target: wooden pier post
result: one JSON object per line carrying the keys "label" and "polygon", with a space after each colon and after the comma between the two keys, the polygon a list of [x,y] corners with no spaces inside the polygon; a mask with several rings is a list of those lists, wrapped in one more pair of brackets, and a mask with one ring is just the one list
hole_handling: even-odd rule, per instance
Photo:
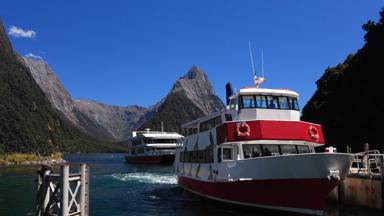
{"label": "wooden pier post", "polygon": [[43,216],[48,206],[50,198],[49,181],[46,180],[47,176],[52,172],[52,167],[49,165],[43,165],[39,171],[36,173],[38,173],[37,184],[38,182],[37,192],[38,190],[37,201],[37,206],[38,204],[37,213],[35,213],[39,216]]}
{"label": "wooden pier post", "polygon": [[60,171],[61,179],[60,183],[61,189],[61,202],[60,200],[61,209],[60,216],[69,216],[68,201],[69,179],[69,166],[68,164],[64,164],[63,166],[62,164]]}
{"label": "wooden pier post", "polygon": [[89,216],[89,193],[88,195],[89,189],[89,170],[87,165],[86,164],[80,164],[81,184],[80,200],[81,216]]}
{"label": "wooden pier post", "polygon": [[38,185],[36,216],[89,216],[89,167],[85,164],[80,164],[78,173],[69,173],[69,164],[63,164],[60,168],[60,174],[55,174],[51,173],[52,168],[48,165],[43,165],[41,169],[38,172],[38,177],[37,181]]}

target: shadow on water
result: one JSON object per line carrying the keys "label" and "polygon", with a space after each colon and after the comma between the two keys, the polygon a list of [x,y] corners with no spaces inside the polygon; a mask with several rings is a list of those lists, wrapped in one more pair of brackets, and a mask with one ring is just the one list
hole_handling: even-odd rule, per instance
{"label": "shadow on water", "polygon": [[[231,215],[242,216],[255,215],[260,216],[283,215],[281,216],[298,215],[278,211],[274,211],[256,208],[249,208],[223,203],[200,197],[177,186],[176,176],[172,174],[173,168],[171,166],[133,164],[124,163],[124,154],[78,154],[76,155],[66,155],[65,159],[71,162],[72,171],[77,169],[76,164],[83,163],[87,163],[90,167],[91,171],[90,194],[90,215],[95,216],[123,216],[127,215],[132,216],[136,215],[145,216],[159,215],[180,216],[191,216],[204,215],[227,216]],[[16,166],[14,167],[0,167],[0,215],[34,215],[36,190],[35,175],[37,167],[25,166]],[[362,208],[354,208],[350,207],[346,208],[328,204],[325,215],[332,216],[358,216],[365,215],[369,216],[378,215],[382,215],[380,211],[371,210]]]}

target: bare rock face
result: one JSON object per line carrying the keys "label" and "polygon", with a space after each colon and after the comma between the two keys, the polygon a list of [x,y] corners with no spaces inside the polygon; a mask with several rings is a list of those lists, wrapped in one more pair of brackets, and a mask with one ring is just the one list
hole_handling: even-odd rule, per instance
{"label": "bare rock face", "polygon": [[175,92],[183,90],[185,91],[187,98],[194,104],[206,115],[208,114],[224,108],[224,104],[222,102],[217,96],[207,76],[201,69],[194,65],[187,73],[186,75],[178,79],[170,93]]}
{"label": "bare rock face", "polygon": [[102,126],[114,139],[118,140],[122,140],[128,137],[129,133],[133,130],[138,128],[150,113],[150,109],[142,107],[136,106],[113,106],[89,100],[75,100],[75,108],[79,111],[89,119],[95,123]]}
{"label": "bare rock face", "polygon": [[126,139],[131,131],[148,127],[154,130],[160,130],[161,122],[165,122],[165,130],[177,131],[180,124],[208,114],[220,109],[224,108],[222,101],[217,97],[207,76],[200,68],[194,66],[188,71],[186,75],[178,79],[171,90],[165,98],[156,104],[148,108],[136,106],[113,106],[89,100],[73,100],[49,65],[42,60],[38,60],[23,58],[22,61],[29,69],[36,82],[41,88],[53,107],[60,111],[66,119],[67,119],[78,128],[95,137],[110,140],[122,140]]}
{"label": "bare rock face", "polygon": [[162,121],[165,130],[179,132],[180,126],[182,124],[224,108],[223,102],[217,97],[207,76],[200,68],[193,66],[187,73],[187,74],[177,80],[171,90],[158,106],[153,116],[144,123],[140,129],[149,128],[153,130],[160,130]]}
{"label": "bare rock face", "polygon": [[73,100],[56,75],[47,63],[42,60],[38,60],[26,58],[22,58],[22,62],[28,67],[31,74],[46,96],[53,107],[60,111],[66,119],[76,126],[89,134],[99,138],[110,140],[123,140],[128,137],[129,132],[135,129],[151,115],[153,108],[146,108],[135,106],[129,106],[125,107],[121,106],[112,106],[94,101],[82,100]]}
{"label": "bare rock face", "polygon": [[78,120],[73,112],[74,104],[70,95],[63,86],[60,81],[47,63],[42,60],[35,60],[27,58],[22,58],[23,63],[28,67],[32,75],[36,82],[45,93],[52,106],[62,112],[66,118],[72,122],[73,124],[77,125],[79,124]]}

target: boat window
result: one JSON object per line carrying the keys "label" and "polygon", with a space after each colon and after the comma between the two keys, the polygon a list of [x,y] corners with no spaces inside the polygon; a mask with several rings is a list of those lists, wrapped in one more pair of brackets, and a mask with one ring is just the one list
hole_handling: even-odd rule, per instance
{"label": "boat window", "polygon": [[297,98],[289,98],[290,109],[297,110],[299,110],[299,107]]}
{"label": "boat window", "polygon": [[180,153],[180,162],[191,163],[213,163],[213,151],[212,149],[209,149],[205,150],[201,150],[189,151],[185,151]]}
{"label": "boat window", "polygon": [[278,97],[274,96],[267,96],[267,98],[268,108],[273,109],[279,109]]}
{"label": "boat window", "polygon": [[157,148],[157,151],[163,151],[170,150],[174,150],[177,148],[175,147],[161,147]]}
{"label": "boat window", "polygon": [[188,135],[198,134],[197,133],[197,128],[190,128],[186,129],[188,130]]}
{"label": "boat window", "polygon": [[309,147],[305,145],[298,145],[297,148],[299,154],[306,153],[310,153]]}
{"label": "boat window", "polygon": [[142,143],[141,140],[142,139],[137,139],[133,140],[132,144],[133,146],[138,145]]}
{"label": "boat window", "polygon": [[261,95],[257,96],[256,97],[256,106],[259,108],[267,108],[267,106],[266,97],[264,96],[259,96]]}
{"label": "boat window", "polygon": [[213,118],[200,123],[200,132],[206,131],[215,127],[222,123],[221,118],[221,116],[217,116]]}
{"label": "boat window", "polygon": [[243,96],[241,97],[242,101],[242,108],[254,108],[256,107],[255,100],[254,96],[252,95],[246,95],[248,96]]}
{"label": "boat window", "polygon": [[140,154],[144,153],[144,148],[138,148],[137,152]]}
{"label": "boat window", "polygon": [[232,121],[232,115],[230,114],[225,114],[225,120],[228,121]]}
{"label": "boat window", "polygon": [[295,145],[280,145],[280,147],[282,155],[296,154],[298,153]]}
{"label": "boat window", "polygon": [[290,109],[289,102],[287,97],[280,97],[278,98],[279,100],[280,108],[283,109]]}
{"label": "boat window", "polygon": [[198,150],[198,162],[200,163],[204,163],[206,158],[206,156],[205,158],[206,152],[204,150],[200,150],[199,152]]}
{"label": "boat window", "polygon": [[131,155],[135,155],[136,151],[135,153],[135,149],[131,149]]}
{"label": "boat window", "polygon": [[235,99],[231,99],[230,105],[230,109],[236,109],[237,111],[238,107],[238,98],[233,98]]}
{"label": "boat window", "polygon": [[213,149],[212,148],[205,151],[207,152],[206,155],[206,163],[213,163]]}
{"label": "boat window", "polygon": [[231,99],[230,102],[230,109],[235,109],[235,99]]}
{"label": "boat window", "polygon": [[277,145],[263,145],[262,148],[262,156],[275,156],[280,155],[279,146]]}
{"label": "boat window", "polygon": [[260,157],[262,155],[261,146],[262,145],[246,144],[242,145],[243,149],[244,158],[249,158]]}
{"label": "boat window", "polygon": [[228,160],[234,160],[234,149],[231,147],[223,147],[222,150],[223,161]]}
{"label": "boat window", "polygon": [[155,143],[177,143],[177,140],[175,139],[151,139],[147,138],[143,141],[148,144]]}

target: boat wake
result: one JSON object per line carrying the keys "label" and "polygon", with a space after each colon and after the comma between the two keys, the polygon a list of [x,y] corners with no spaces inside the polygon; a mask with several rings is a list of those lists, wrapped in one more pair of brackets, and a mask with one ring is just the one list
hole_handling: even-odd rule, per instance
{"label": "boat wake", "polygon": [[112,174],[112,177],[117,180],[122,181],[133,181],[142,183],[157,184],[177,184],[177,180],[176,175],[169,174],[149,173],[145,172],[143,173],[137,173],[117,174]]}

